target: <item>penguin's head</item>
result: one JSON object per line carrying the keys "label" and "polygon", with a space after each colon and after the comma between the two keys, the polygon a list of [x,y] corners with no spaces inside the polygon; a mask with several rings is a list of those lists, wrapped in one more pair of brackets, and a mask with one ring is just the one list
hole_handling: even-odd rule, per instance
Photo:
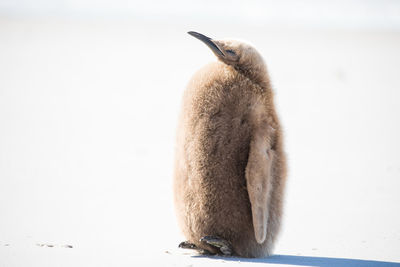
{"label": "penguin's head", "polygon": [[264,61],[262,57],[255,48],[248,44],[244,42],[233,40],[215,40],[204,35],[196,32],[191,31],[187,33],[200,40],[208,46],[217,57],[221,61],[250,76],[250,78],[261,81],[266,75],[266,67]]}

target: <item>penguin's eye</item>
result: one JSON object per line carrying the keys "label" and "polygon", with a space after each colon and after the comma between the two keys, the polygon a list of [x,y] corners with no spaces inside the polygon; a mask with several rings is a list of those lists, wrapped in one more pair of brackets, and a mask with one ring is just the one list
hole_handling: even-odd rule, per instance
{"label": "penguin's eye", "polygon": [[229,49],[224,51],[227,52],[227,53],[232,55],[236,55],[236,53],[232,50]]}

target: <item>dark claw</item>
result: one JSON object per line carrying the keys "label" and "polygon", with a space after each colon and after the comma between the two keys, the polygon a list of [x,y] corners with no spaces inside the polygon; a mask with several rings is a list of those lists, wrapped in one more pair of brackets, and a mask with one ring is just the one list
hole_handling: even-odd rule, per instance
{"label": "dark claw", "polygon": [[178,247],[180,248],[189,249],[197,249],[196,245],[193,244],[187,241],[184,241],[180,243]]}
{"label": "dark claw", "polygon": [[195,250],[199,253],[205,255],[212,255],[212,253],[207,250],[199,248],[194,244],[187,241],[183,241],[177,246],[180,248],[187,249],[191,249]]}

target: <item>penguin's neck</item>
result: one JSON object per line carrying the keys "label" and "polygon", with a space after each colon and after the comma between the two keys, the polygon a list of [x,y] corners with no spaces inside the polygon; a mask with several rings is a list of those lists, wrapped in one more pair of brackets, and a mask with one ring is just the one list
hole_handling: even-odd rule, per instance
{"label": "penguin's neck", "polygon": [[246,78],[250,81],[255,85],[259,87],[261,87],[262,91],[266,91],[270,89],[270,83],[269,78],[267,72],[265,68],[250,68],[237,65],[233,66],[232,66],[235,70]]}

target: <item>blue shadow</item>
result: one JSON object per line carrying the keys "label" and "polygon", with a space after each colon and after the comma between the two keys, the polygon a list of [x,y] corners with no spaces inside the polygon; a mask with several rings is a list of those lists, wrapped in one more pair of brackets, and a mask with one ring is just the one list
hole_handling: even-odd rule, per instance
{"label": "blue shadow", "polygon": [[[221,260],[230,261],[259,263],[270,264],[295,265],[293,266],[309,266],[332,267],[352,267],[359,266],[382,267],[388,267],[395,266],[400,267],[400,263],[369,260],[352,259],[342,258],[317,257],[305,256],[279,255],[274,255],[267,258],[249,258],[227,257],[223,257],[211,256],[206,258],[213,258]],[[193,256],[196,257],[207,257],[205,256]]]}

